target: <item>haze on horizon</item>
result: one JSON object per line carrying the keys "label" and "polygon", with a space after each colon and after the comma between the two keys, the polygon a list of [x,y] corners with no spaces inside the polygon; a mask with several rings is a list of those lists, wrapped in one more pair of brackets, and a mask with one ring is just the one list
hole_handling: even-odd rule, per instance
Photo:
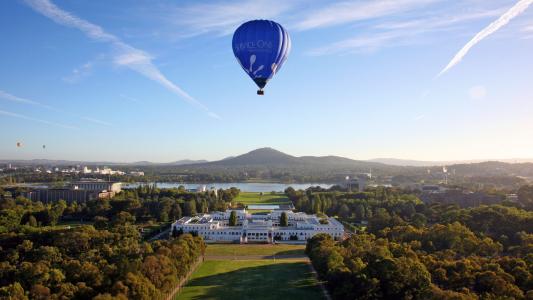
{"label": "haze on horizon", "polygon": [[[130,162],[135,161],[169,162],[184,159],[217,160],[266,146],[297,156],[337,155],[355,159],[367,159],[388,157],[428,161],[533,158],[533,87],[530,82],[533,74],[533,11],[528,0],[460,1],[451,3],[440,0],[358,1],[350,0],[341,3],[294,1],[184,1],[176,4],[166,1],[141,1],[129,6],[117,2],[28,0],[0,2],[0,129],[0,159],[51,159]],[[231,35],[240,22],[257,18],[273,19],[284,25],[292,37],[292,52],[282,70],[267,86],[265,96],[255,96],[255,87],[241,71],[232,54]],[[19,140],[24,146],[17,149]]]}

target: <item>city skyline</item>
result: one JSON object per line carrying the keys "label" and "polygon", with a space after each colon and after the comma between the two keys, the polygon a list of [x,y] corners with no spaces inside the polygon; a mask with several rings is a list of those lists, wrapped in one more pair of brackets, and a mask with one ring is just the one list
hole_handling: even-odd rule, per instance
{"label": "city skyline", "polygon": [[[451,160],[528,158],[533,156],[533,141],[530,137],[533,88],[529,83],[533,62],[529,59],[533,44],[532,1],[464,1],[452,4],[434,0],[316,2],[290,1],[273,5],[271,1],[249,1],[221,2],[187,1],[180,3],[142,1],[127,7],[117,2],[108,3],[30,0],[0,2],[0,32],[4,42],[0,52],[0,139],[0,159],[53,159],[126,162],[137,161],[167,162],[183,159],[216,160],[266,146],[294,155],[335,155],[358,159],[385,157],[432,161]],[[265,90],[266,96],[255,96],[255,87],[241,70],[232,54],[231,35],[241,22],[257,18],[273,19],[284,25],[291,35],[293,46],[287,62]]]}

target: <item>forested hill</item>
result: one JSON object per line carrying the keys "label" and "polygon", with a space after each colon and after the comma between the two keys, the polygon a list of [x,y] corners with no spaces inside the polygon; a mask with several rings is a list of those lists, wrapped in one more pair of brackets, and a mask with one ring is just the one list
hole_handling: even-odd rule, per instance
{"label": "forested hill", "polygon": [[[443,165],[429,166],[407,166],[393,165],[364,160],[357,160],[336,156],[303,156],[299,157],[290,155],[271,148],[260,148],[241,155],[217,161],[183,165],[176,167],[182,171],[191,171],[208,173],[222,170],[229,171],[251,171],[258,170],[274,172],[284,172],[300,174],[319,174],[324,175],[333,173],[340,174],[366,173],[371,172],[377,175],[389,175],[424,176],[429,173],[434,174],[443,172]],[[533,176],[533,163],[509,163],[493,161],[485,162],[447,165],[447,172],[460,176],[522,176],[529,177]]]}
{"label": "forested hill", "polygon": [[367,172],[371,169],[391,168],[395,169],[399,169],[398,167],[384,165],[386,164],[350,159],[337,156],[308,156],[296,157],[271,148],[260,148],[238,156],[217,161],[195,164],[194,166],[188,165],[183,167],[201,168],[205,168],[221,166],[226,167],[244,167],[248,166],[265,167],[300,168],[325,168],[329,169],[333,168],[354,170],[359,169]]}

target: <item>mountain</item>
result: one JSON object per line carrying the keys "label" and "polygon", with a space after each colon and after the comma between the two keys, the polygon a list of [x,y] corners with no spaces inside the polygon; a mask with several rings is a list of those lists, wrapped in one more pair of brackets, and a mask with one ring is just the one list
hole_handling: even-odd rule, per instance
{"label": "mountain", "polygon": [[335,170],[339,172],[345,171],[351,172],[356,170],[360,172],[368,172],[372,169],[376,169],[391,168],[396,169],[399,167],[393,166],[387,166],[381,163],[356,160],[335,156],[308,156],[296,157],[271,148],[260,148],[238,156],[227,158],[217,161],[181,166],[190,170],[201,170],[207,172],[214,169],[220,170],[239,169],[253,170],[254,169],[269,169],[273,171],[302,170],[315,171],[315,172]]}
{"label": "mountain", "polygon": [[254,150],[244,154],[216,161],[175,166],[173,171],[182,173],[238,175],[245,172],[254,176],[269,178],[271,177],[282,178],[286,175],[301,178],[322,178],[333,179],[360,173],[371,173],[376,176],[393,176],[400,175],[419,179],[429,175],[426,170],[430,169],[432,176],[442,171],[442,166],[447,165],[449,171],[458,176],[514,176],[533,177],[533,164],[527,163],[483,162],[454,164],[450,161],[444,162],[435,162],[393,159],[357,160],[336,156],[293,156],[268,147]]}
{"label": "mountain", "polygon": [[180,160],[168,163],[164,163],[164,164],[169,165],[188,165],[192,164],[205,163],[209,161],[205,160],[198,160],[182,159],[184,160]]}
{"label": "mountain", "polygon": [[[406,159],[386,158],[374,158],[376,159],[371,159],[366,161],[373,162],[377,162],[389,165],[400,166],[409,166],[424,167],[444,165],[448,165],[453,163],[455,162],[445,161],[428,161],[410,160]],[[462,161],[463,163],[466,161]]]}
{"label": "mountain", "polygon": [[284,164],[291,164],[297,162],[297,158],[279,151],[271,148],[266,147],[264,148],[260,148],[238,156],[234,157],[226,158],[222,160],[217,161],[208,163],[206,164],[219,165],[233,166],[244,165],[261,165]]}
{"label": "mountain", "polygon": [[490,161],[494,161],[508,163],[526,163],[533,162],[533,159],[520,158],[512,159],[482,159],[462,160],[440,161],[425,161],[404,159],[390,158],[374,158],[366,161],[373,162],[377,162],[389,165],[400,166],[408,166],[425,167],[449,165],[462,164],[472,164],[485,162]]}

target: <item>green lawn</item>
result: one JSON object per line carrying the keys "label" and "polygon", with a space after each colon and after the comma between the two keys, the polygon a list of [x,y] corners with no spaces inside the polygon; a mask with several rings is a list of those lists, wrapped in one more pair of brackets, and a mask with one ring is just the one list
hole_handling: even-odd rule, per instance
{"label": "green lawn", "polygon": [[242,244],[244,245],[236,244],[208,244],[206,251],[206,255],[210,255],[213,256],[217,255],[222,256],[231,256],[238,255],[236,256],[247,255],[262,255],[266,256],[275,255],[304,255],[305,245],[293,245],[279,244],[275,245],[269,244]]}
{"label": "green lawn", "polygon": [[175,299],[251,299],[304,299],[308,300],[323,299],[323,295],[316,279],[310,271],[307,262],[286,260],[279,261],[269,260],[253,260],[239,261],[230,260],[226,261],[205,261],[192,276],[190,280]]}
{"label": "green lawn", "polygon": [[256,204],[290,204],[289,200],[285,195],[281,193],[277,194],[263,193],[263,196],[259,193],[255,192],[241,192],[237,198],[233,201],[237,203],[242,203],[243,205]]}

